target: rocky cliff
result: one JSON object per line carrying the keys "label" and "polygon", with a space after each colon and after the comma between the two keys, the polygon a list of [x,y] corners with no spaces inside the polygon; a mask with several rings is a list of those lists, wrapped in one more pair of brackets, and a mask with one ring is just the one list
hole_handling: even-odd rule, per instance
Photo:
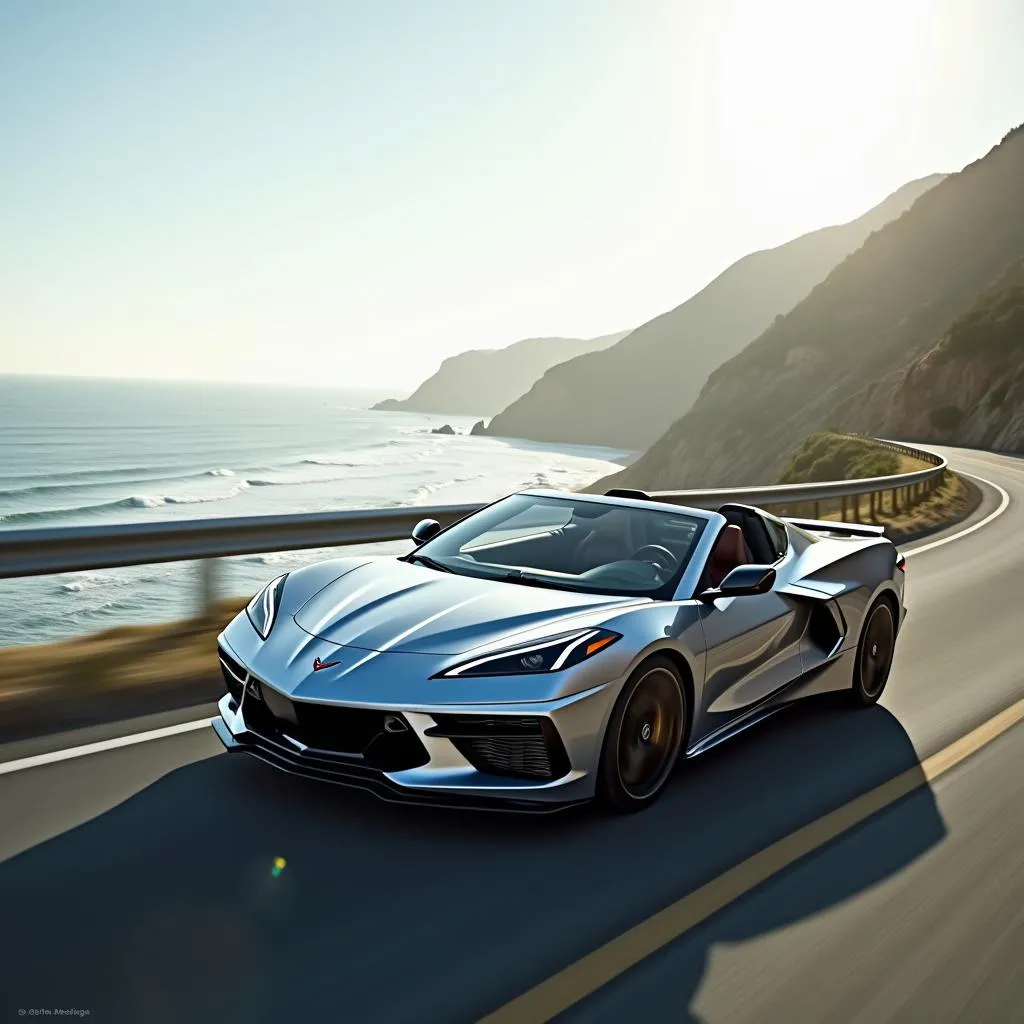
{"label": "rocky cliff", "polygon": [[939,174],[906,185],[878,206],[851,223],[817,230],[776,248],[745,256],[681,306],[642,325],[613,347],[552,366],[530,390],[491,421],[488,433],[546,441],[604,445],[637,450],[648,446],[690,407],[711,372],[739,351],[781,315],[790,310],[847,255],[860,247],[870,234],[903,213],[913,202],[942,180]]}
{"label": "rocky cliff", "polygon": [[[991,386],[998,366],[1014,377],[1014,358],[976,360],[967,349],[955,357],[967,361],[956,365],[925,358],[897,397],[899,374],[934,348],[956,318],[968,311],[1024,254],[1024,125],[1010,133],[984,157],[925,193],[905,214],[872,235],[859,250],[848,257],[794,309],[711,375],[697,402],[644,455],[620,473],[594,484],[594,489],[616,486],[663,488],[753,484],[777,480],[788,456],[808,433],[831,426],[906,434],[913,424],[897,415],[930,417],[943,387],[953,396],[959,367],[965,390],[945,403],[963,409],[969,396]],[[909,401],[909,390],[928,383],[935,393]],[[968,417],[955,428],[967,430]]]}
{"label": "rocky cliff", "polygon": [[858,421],[887,436],[1009,451],[1024,451],[1024,259],[1011,264],[996,283],[968,311],[956,319],[938,343],[904,367],[886,376],[844,415],[849,422]]}
{"label": "rocky cliff", "polygon": [[610,346],[623,339],[630,332],[620,332],[590,339],[554,337],[525,339],[501,349],[471,350],[445,359],[435,373],[420,385],[410,397],[404,400],[388,399],[376,404],[373,409],[388,411],[408,411],[465,415],[493,415],[525,392],[554,364]]}

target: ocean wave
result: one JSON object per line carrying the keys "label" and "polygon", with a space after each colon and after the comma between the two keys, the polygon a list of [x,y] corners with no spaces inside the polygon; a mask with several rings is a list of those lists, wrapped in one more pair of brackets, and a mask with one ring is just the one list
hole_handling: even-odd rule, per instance
{"label": "ocean wave", "polygon": [[77,622],[91,623],[95,619],[104,620],[119,613],[132,613],[133,617],[138,613],[138,602],[130,597],[106,600],[96,604],[66,611],[64,615]]}
{"label": "ocean wave", "polygon": [[246,478],[244,483],[252,487],[295,486],[310,486],[334,483],[351,482],[353,478],[352,475],[336,475],[334,476],[327,476],[286,479],[252,478]]}
{"label": "ocean wave", "polygon": [[[114,466],[104,468],[56,470],[48,472],[22,473],[15,474],[11,473],[0,475],[0,480],[44,481],[63,486],[72,486],[72,481],[106,479],[107,483],[115,483],[124,478],[135,479],[141,474],[147,479],[178,479],[199,475],[196,469],[179,463],[170,465]],[[37,486],[46,486],[45,482]],[[157,476],[152,474],[166,474]]]}
{"label": "ocean wave", "polygon": [[486,474],[480,473],[467,476],[448,479],[428,484],[422,485],[415,490],[411,499],[412,504],[419,504],[431,495],[450,486],[484,479]]}
{"label": "ocean wave", "polygon": [[264,478],[248,478],[243,482],[252,487],[293,486],[303,486],[327,483],[338,482],[347,479],[346,477],[322,477],[314,478],[284,480],[279,480]]}
{"label": "ocean wave", "polygon": [[101,475],[114,475],[129,474],[150,471],[155,467],[149,466],[114,466],[110,467],[95,467],[91,469],[67,470],[55,470],[48,472],[41,472],[25,474],[21,478],[28,479],[42,479],[40,480],[71,478],[89,478]]}
{"label": "ocean wave", "polygon": [[215,470],[204,473],[199,472],[172,476],[146,476],[130,479],[38,484],[28,486],[0,489],[0,500],[11,501],[56,494],[68,491],[83,491],[142,485],[181,482],[198,479],[203,476],[234,476],[232,470]]}
{"label": "ocean wave", "polygon": [[155,508],[169,505],[200,504],[228,500],[249,487],[248,481],[242,481],[227,493],[203,496],[199,495],[188,496],[170,495],[136,495],[107,502],[64,508],[8,513],[0,516],[0,523],[37,523],[70,518],[78,516],[92,516],[127,508]]}
{"label": "ocean wave", "polygon": [[373,465],[380,464],[372,460],[360,462],[347,461],[327,458],[308,458],[301,460],[298,464],[337,467],[354,468],[366,465]]}
{"label": "ocean wave", "polygon": [[58,592],[64,594],[78,594],[106,588],[133,587],[143,584],[160,582],[168,577],[168,572],[140,576],[136,574],[92,571],[87,571],[75,574],[57,587]]}
{"label": "ocean wave", "polygon": [[[88,471],[82,472],[77,479],[70,479],[63,482],[52,482],[0,488],[0,501],[14,501],[58,494],[69,491],[84,491],[175,483],[184,483],[209,477],[226,478],[235,477],[235,472],[227,467],[208,470],[196,469],[189,472],[167,475],[139,470],[137,475],[110,479],[92,479]],[[56,478],[66,474],[52,474]]]}
{"label": "ocean wave", "polygon": [[286,564],[298,564],[323,560],[331,549],[287,552],[274,552],[240,557],[238,561],[248,564],[270,566]]}
{"label": "ocean wave", "polygon": [[[417,461],[434,456],[440,452],[440,445],[433,443],[425,448],[419,439],[410,444],[409,440],[399,439],[390,439],[385,441],[354,446],[353,450],[342,455],[311,455],[299,460],[298,464],[347,468],[358,468],[370,466],[389,465],[404,461]],[[381,449],[404,449],[399,453],[400,459],[382,457],[370,453]]]}

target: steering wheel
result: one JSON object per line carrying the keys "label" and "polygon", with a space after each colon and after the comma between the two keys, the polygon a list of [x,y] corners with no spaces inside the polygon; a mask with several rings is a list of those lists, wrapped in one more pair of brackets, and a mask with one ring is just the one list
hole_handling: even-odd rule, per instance
{"label": "steering wheel", "polygon": [[678,566],[679,560],[670,550],[660,544],[647,544],[638,549],[630,556],[630,560],[646,562],[665,573],[669,573]]}

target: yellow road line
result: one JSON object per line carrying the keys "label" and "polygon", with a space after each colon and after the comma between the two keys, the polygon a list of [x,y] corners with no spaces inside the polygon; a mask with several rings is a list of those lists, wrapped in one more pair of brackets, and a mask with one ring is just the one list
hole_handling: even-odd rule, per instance
{"label": "yellow road line", "polygon": [[556,1016],[782,870],[922,786],[932,782],[1024,719],[1024,698],[932,756],[881,785],[776,842],[603,945],[482,1019],[481,1024],[538,1024]]}

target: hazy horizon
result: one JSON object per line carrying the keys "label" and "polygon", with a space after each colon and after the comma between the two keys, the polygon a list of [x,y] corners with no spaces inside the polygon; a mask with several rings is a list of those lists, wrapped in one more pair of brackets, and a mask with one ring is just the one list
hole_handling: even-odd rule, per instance
{"label": "hazy horizon", "polygon": [[413,390],[379,386],[338,383],[333,384],[315,380],[298,380],[276,381],[229,378],[126,375],[118,376],[95,373],[70,374],[57,371],[50,372],[40,371],[8,372],[0,371],[0,383],[11,380],[27,380],[110,383],[176,384],[189,385],[233,386],[253,388],[285,388],[307,390],[317,390],[334,393],[356,393],[366,396],[368,401],[375,401],[385,397],[405,397],[404,393]]}
{"label": "hazy horizon", "polygon": [[459,0],[377,3],[243,0],[141,7],[122,2],[40,4],[19,0],[0,7],[0,229],[3,233],[0,374],[297,384],[407,394],[451,354],[539,336],[592,337],[629,329],[679,304],[741,256],[859,216],[910,180],[958,169],[981,156],[1024,117],[1023,6],[1014,1],[866,3],[850,8],[790,0],[766,6],[749,0],[573,0],[495,5]]}

